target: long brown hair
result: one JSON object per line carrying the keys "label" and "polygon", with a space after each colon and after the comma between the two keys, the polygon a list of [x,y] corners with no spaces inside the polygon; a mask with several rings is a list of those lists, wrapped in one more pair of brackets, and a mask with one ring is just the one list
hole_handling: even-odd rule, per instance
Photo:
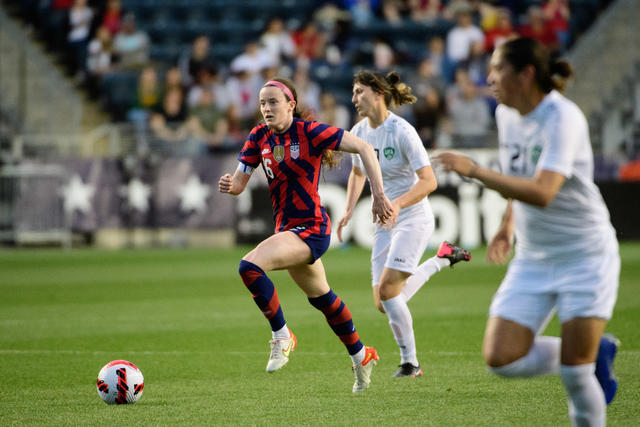
{"label": "long brown hair", "polygon": [[375,92],[384,95],[384,100],[387,107],[390,108],[394,106],[398,106],[409,103],[415,103],[417,99],[412,93],[412,88],[405,83],[401,81],[399,74],[394,71],[390,72],[386,75],[369,70],[360,70],[354,77],[354,84],[358,83],[362,85],[370,87]]}
{"label": "long brown hair", "polygon": [[506,42],[497,48],[500,50],[504,60],[510,64],[516,72],[520,72],[526,65],[532,65],[535,70],[535,79],[537,84],[542,92],[547,93],[554,89],[561,91],[564,89],[566,82],[573,74],[573,70],[570,64],[564,59],[553,57],[545,46],[540,42],[530,38],[521,37]]}
{"label": "long brown hair", "polygon": [[[297,92],[292,81],[288,79],[279,77],[276,77],[271,80],[279,82],[285,85],[290,90],[296,104],[293,113],[294,117],[305,120],[311,116],[310,112],[306,111],[299,107]],[[332,168],[338,165],[341,161],[340,153],[333,150],[326,150],[323,152],[322,163],[325,166]],[[290,102],[289,96],[283,92],[286,99]],[[265,85],[268,86],[276,86],[272,85]]]}

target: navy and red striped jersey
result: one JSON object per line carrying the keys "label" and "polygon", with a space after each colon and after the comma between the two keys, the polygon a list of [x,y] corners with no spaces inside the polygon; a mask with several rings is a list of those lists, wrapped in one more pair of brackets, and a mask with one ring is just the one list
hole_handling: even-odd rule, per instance
{"label": "navy and red striped jersey", "polygon": [[345,130],[317,122],[310,122],[294,118],[292,125],[285,133],[278,134],[269,129],[264,123],[253,128],[238,158],[240,162],[256,169],[261,163],[267,177],[272,203],[276,232],[286,231],[297,227],[303,227],[307,229],[300,234],[303,238],[310,233],[330,235],[330,219],[321,205],[318,188],[323,150],[338,150]]}

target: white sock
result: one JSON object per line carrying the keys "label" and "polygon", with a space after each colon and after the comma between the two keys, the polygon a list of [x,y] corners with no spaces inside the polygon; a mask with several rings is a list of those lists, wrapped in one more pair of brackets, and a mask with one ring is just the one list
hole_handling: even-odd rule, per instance
{"label": "white sock", "polygon": [[404,298],[405,297],[401,294],[393,298],[381,302],[389,319],[389,323],[395,339],[400,348],[401,358],[401,364],[410,363],[418,367],[414,333],[412,325],[412,317]]}
{"label": "white sock", "polygon": [[587,426],[592,427],[606,426],[606,404],[603,391],[595,375],[595,363],[588,364],[571,366],[565,365],[561,365],[560,369],[562,380],[568,395],[569,403],[569,414],[572,426],[577,427]]}
{"label": "white sock", "polygon": [[438,272],[443,268],[450,265],[450,261],[446,258],[442,258],[434,256],[417,267],[415,273],[408,278],[403,288],[401,293],[404,297],[407,303],[428,280],[429,280],[431,276]]}
{"label": "white sock", "polygon": [[276,340],[281,339],[286,339],[290,338],[290,333],[286,323],[283,327],[276,331],[272,331],[272,339]]}
{"label": "white sock", "polygon": [[357,353],[353,355],[350,355],[353,365],[359,364],[360,363],[364,360],[365,354],[365,347],[363,346],[361,350]]}
{"label": "white sock", "polygon": [[504,377],[525,377],[525,378],[549,374],[556,374],[560,372],[560,359],[561,341],[560,337],[540,336],[535,338],[534,342],[529,352],[524,356],[509,364],[498,367],[487,367],[491,372]]}

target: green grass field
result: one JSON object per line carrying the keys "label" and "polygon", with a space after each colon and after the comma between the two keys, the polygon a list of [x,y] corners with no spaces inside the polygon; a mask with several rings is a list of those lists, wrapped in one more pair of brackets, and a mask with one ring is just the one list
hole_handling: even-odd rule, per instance
{"label": "green grass field", "polygon": [[[332,288],[349,306],[362,341],[377,348],[381,358],[372,375],[371,388],[363,394],[351,395],[353,378],[347,353],[325,322],[324,317],[310,305],[285,272],[272,273],[288,324],[300,339],[287,367],[271,375],[264,371],[268,357],[270,329],[237,275],[237,263],[247,248],[229,250],[144,250],[111,252],[92,250],[0,250],[0,425],[307,425],[568,426],[565,392],[558,376],[511,381],[490,375],[484,368],[480,348],[489,302],[506,269],[485,264],[483,250],[474,250],[472,262],[438,273],[410,303],[424,377],[416,379],[390,379],[400,359],[385,316],[374,310],[369,282],[369,251],[355,248],[329,251],[323,259]],[[615,365],[622,389],[608,410],[609,426],[638,426],[640,416],[640,244],[623,244],[621,285],[616,310],[607,330],[616,334],[623,343]],[[136,405],[112,406],[103,403],[96,392],[95,379],[100,368],[112,359],[127,359],[139,365],[145,377],[144,395]],[[547,331],[557,335],[558,325],[554,320]]]}

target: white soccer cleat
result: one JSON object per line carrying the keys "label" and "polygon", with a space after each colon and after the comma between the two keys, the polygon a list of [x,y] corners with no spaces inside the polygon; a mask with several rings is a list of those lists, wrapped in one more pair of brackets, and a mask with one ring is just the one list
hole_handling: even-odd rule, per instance
{"label": "white soccer cleat", "polygon": [[282,368],[289,360],[289,353],[294,350],[297,344],[297,339],[293,332],[289,330],[290,338],[286,339],[282,339],[270,340],[271,350],[270,357],[266,369],[267,372],[273,372]]}
{"label": "white soccer cleat", "polygon": [[353,373],[354,371],[355,380],[352,391],[355,393],[363,392],[369,387],[371,371],[379,358],[377,351],[372,347],[365,347],[365,356],[362,362],[352,366]]}

